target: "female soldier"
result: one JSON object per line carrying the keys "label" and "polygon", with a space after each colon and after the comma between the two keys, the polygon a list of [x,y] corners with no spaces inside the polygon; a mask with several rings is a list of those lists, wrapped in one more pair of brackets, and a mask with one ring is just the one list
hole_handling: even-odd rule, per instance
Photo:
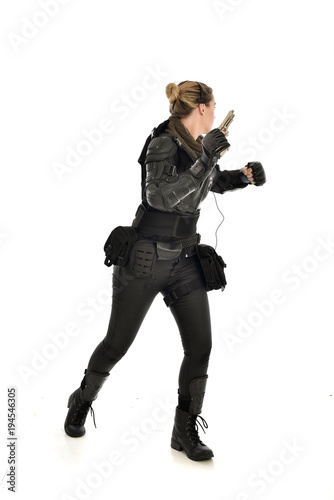
{"label": "female soldier", "polygon": [[[93,352],[80,387],[70,395],[68,403],[69,410],[64,425],[66,434],[75,438],[84,435],[86,415],[114,365],[123,357],[132,343],[149,308],[158,293],[162,294],[176,321],[181,337],[184,355],[179,374],[178,400],[171,442],[172,449],[185,451],[191,460],[204,460],[213,457],[213,451],[201,441],[198,434],[198,424],[207,428],[207,423],[200,415],[208,376],[207,372],[211,347],[211,328],[207,291],[213,287],[208,284],[199,255],[199,236],[196,232],[196,224],[199,217],[201,203],[210,190],[219,193],[245,187],[250,183],[261,185],[266,181],[261,163],[250,163],[241,170],[220,171],[217,162],[222,152],[230,146],[223,132],[218,129],[211,130],[214,119],[215,102],[212,89],[203,83],[185,80],[178,85],[171,83],[167,85],[166,92],[170,105],[170,117],[153,130],[146,142],[139,160],[142,167],[142,200],[131,227],[117,227],[106,241],[105,250],[112,253],[117,250],[112,259],[106,259],[106,265],[114,264],[112,309],[107,334]],[[225,284],[221,282],[214,289]]]}

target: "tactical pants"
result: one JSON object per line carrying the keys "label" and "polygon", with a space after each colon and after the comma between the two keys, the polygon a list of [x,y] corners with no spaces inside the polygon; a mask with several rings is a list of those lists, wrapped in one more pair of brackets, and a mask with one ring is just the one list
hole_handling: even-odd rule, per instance
{"label": "tactical pants", "polygon": [[[125,354],[133,342],[146,315],[153,301],[159,292],[165,296],[181,284],[190,282],[197,277],[203,279],[203,284],[175,301],[169,308],[175,318],[181,337],[184,355],[179,374],[179,393],[185,396],[189,397],[189,383],[192,379],[206,375],[211,351],[211,328],[209,307],[207,293],[198,258],[196,254],[187,257],[184,251],[178,259],[156,260],[153,275],[143,278],[134,277],[129,265],[124,267],[114,266],[113,275],[113,296],[110,320],[106,336],[98,345],[94,351],[89,361],[88,370],[102,373],[109,372]],[[158,335],[164,321],[163,317],[158,317],[156,325],[156,335]],[[152,354],[151,348],[147,345],[145,361],[149,363],[149,359]],[[153,356],[165,357],[163,348]]]}

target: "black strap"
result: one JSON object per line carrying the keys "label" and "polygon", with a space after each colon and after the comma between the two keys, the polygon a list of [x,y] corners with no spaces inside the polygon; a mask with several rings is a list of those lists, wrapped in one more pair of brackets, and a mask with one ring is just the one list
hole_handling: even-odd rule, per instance
{"label": "black strap", "polygon": [[177,241],[177,243],[182,245],[182,248],[187,248],[197,244],[200,243],[201,239],[201,235],[197,233],[197,234],[194,235],[188,238],[183,239],[179,241]]}
{"label": "black strap", "polygon": [[195,289],[204,286],[203,281],[203,279],[199,278],[197,278],[187,283],[183,284],[178,287],[175,288],[172,292],[165,296],[163,300],[166,304],[167,307],[169,307],[176,301],[183,296],[189,293]]}

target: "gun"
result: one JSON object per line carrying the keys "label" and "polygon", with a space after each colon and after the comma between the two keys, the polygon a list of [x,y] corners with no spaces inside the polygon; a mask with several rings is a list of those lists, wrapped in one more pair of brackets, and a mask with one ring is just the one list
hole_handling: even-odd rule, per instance
{"label": "gun", "polygon": [[[230,110],[227,115],[220,125],[219,125],[218,129],[224,132],[224,133],[228,131],[228,127],[229,127],[233,120],[235,115],[233,110]],[[221,152],[220,156],[223,156],[227,150],[225,150]]]}

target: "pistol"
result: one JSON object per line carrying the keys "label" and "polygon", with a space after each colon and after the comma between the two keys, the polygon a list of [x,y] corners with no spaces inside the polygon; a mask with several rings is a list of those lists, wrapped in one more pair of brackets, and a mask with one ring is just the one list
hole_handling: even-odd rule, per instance
{"label": "pistol", "polygon": [[[219,125],[218,129],[224,132],[227,132],[229,127],[233,120],[235,115],[234,114],[234,110],[230,110],[227,115],[220,125]],[[225,150],[221,152],[220,156],[224,156],[222,155],[228,150]]]}

